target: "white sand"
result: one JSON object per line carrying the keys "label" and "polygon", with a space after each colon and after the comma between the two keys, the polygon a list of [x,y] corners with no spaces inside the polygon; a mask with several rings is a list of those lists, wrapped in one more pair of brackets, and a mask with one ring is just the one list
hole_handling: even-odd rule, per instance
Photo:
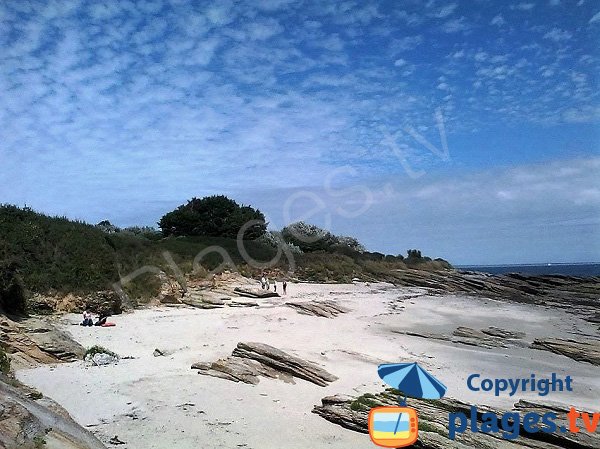
{"label": "white sand", "polygon": [[[377,364],[384,362],[418,361],[447,385],[449,396],[472,402],[508,407],[520,398],[540,399],[535,393],[495,398],[492,393],[474,393],[467,389],[465,379],[471,373],[481,373],[486,377],[527,377],[533,372],[539,377],[553,373],[573,376],[575,391],[571,393],[554,393],[542,399],[595,411],[599,405],[600,385],[597,367],[546,352],[527,349],[485,349],[408,336],[393,332],[412,330],[450,334],[459,325],[478,329],[493,326],[526,332],[525,340],[554,336],[570,337],[574,328],[597,338],[597,328],[563,312],[537,306],[521,305],[452,296],[430,297],[422,289],[394,288],[388,285],[336,285],[290,284],[287,298],[263,300],[260,308],[228,308],[207,310],[160,307],[112,317],[118,327],[98,329],[75,326],[80,316],[66,316],[63,328],[85,347],[100,344],[124,356],[136,357],[111,366],[87,367],[81,362],[42,367],[18,372],[18,378],[56,400],[66,408],[78,422],[88,427],[106,442],[114,435],[127,442],[125,449],[173,448],[184,449],[238,447],[261,449],[276,448],[373,448],[369,437],[337,426],[310,412],[323,396],[381,391],[383,384],[377,376]],[[239,341],[263,342],[319,364],[340,378],[325,388],[300,380],[293,384],[264,378],[255,386],[199,375],[189,366],[196,361],[212,361],[230,354]],[[302,315],[280,304],[285,300],[336,299],[352,311],[332,319]],[[402,297],[412,297],[404,301],[405,308],[392,313],[390,306]],[[155,347],[172,353],[165,357],[153,357]]]}

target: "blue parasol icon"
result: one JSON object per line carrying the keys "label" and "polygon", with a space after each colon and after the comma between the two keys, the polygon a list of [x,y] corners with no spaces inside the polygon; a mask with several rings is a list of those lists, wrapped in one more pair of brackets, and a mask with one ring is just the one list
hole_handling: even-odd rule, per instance
{"label": "blue parasol icon", "polygon": [[405,394],[404,400],[400,400],[402,405],[406,405],[406,396],[424,399],[439,399],[445,395],[447,387],[424,369],[420,367],[418,363],[415,362],[411,363],[383,364],[378,366],[378,373],[381,379],[389,385]]}

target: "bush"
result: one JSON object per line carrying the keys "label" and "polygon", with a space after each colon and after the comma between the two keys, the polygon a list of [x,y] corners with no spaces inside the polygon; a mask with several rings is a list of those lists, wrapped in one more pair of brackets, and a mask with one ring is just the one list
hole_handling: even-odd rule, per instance
{"label": "bush", "polygon": [[115,358],[119,358],[117,354],[103,347],[98,345],[94,345],[86,350],[85,355],[84,353],[83,359],[86,360],[89,356],[89,358],[93,358],[95,354],[105,354]]}
{"label": "bush", "polygon": [[9,373],[11,364],[10,360],[3,347],[1,345],[0,347],[0,372],[5,375]]}
{"label": "bush", "polygon": [[178,236],[202,236],[236,238],[241,228],[250,221],[255,220],[261,222],[250,226],[245,230],[244,238],[250,240],[258,238],[266,232],[266,224],[264,215],[260,211],[249,206],[241,206],[236,202],[222,195],[215,195],[199,199],[194,198],[176,209],[164,215],[159,222],[159,226],[165,236],[173,235]]}
{"label": "bush", "polygon": [[14,262],[5,267],[0,266],[0,310],[7,314],[20,316],[25,315],[27,306],[26,305],[26,300],[25,289],[21,279],[17,272],[17,266]]}

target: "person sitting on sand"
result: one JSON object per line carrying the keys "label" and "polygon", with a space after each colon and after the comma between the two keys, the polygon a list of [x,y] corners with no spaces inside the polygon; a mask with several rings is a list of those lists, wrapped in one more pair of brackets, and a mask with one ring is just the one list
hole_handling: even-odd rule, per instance
{"label": "person sitting on sand", "polygon": [[93,326],[93,322],[92,315],[88,310],[85,310],[83,314],[83,322],[80,324],[83,326]]}
{"label": "person sitting on sand", "polygon": [[109,316],[102,314],[100,315],[99,316],[97,322],[93,325],[98,326],[103,326],[106,322],[108,317]]}

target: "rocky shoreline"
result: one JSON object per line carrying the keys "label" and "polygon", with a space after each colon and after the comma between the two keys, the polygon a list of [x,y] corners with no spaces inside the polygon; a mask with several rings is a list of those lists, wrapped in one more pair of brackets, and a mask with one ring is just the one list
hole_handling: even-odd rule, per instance
{"label": "rocky shoreline", "polygon": [[[376,314],[373,310],[375,320],[366,327],[376,333],[447,345],[452,348],[474,348],[492,353],[496,351],[531,350],[568,357],[572,362],[600,366],[600,337],[597,331],[600,290],[600,278],[582,278],[563,276],[528,276],[514,275],[496,276],[473,272],[405,270],[394,275],[394,286],[375,286],[362,282],[356,283],[366,302],[368,296],[395,295],[398,299],[387,301],[383,306],[389,312]],[[225,311],[233,318],[238,312],[241,321],[230,328],[246,327],[242,308],[269,321],[272,311],[292,311],[278,320],[310,320],[321,329],[328,329],[326,322],[349,324],[371,312],[368,307],[357,311],[352,285],[340,289],[329,283],[326,296],[302,295],[285,298],[257,289],[253,281],[234,274],[224,274],[212,283],[189,283],[185,292],[166,291],[152,305],[193,310],[203,314]],[[390,325],[383,327],[379,323],[393,323],[396,315],[403,316],[405,308],[424,296],[431,298],[455,295],[494,300],[508,304],[531,305],[542,310],[559,310],[587,323],[587,332],[573,326],[572,335],[530,335],[522,329],[489,325],[484,327],[461,325],[439,331]],[[321,387],[338,384],[339,373],[322,366],[329,348],[320,349],[320,357],[299,357],[279,348],[279,344],[238,342],[236,346],[231,354],[195,363],[191,366],[201,374],[257,386],[261,377],[279,379],[292,384],[296,378]],[[49,448],[95,449],[102,447],[97,440],[87,440],[88,431],[71,420],[65,410],[57,412],[66,420],[51,433],[46,431],[44,409],[55,410],[52,404],[21,385],[11,386],[9,378],[0,378],[0,387],[7,391],[0,405],[0,442],[8,449],[35,446],[34,437],[47,438]],[[19,370],[43,365],[82,360],[85,348],[73,338],[60,317],[55,314],[15,320],[0,316],[0,343],[11,359],[14,368]],[[424,419],[418,447],[431,448],[454,447],[527,447],[552,449],[558,447],[587,448],[600,447],[595,435],[583,434],[576,436],[561,434],[525,436],[517,442],[510,442],[483,434],[463,434],[453,442],[447,439],[447,413],[450,408],[465,409],[471,405],[454,398],[435,402],[411,400]],[[389,391],[352,397],[326,396],[313,412],[330,421],[357,432],[365,433],[368,409],[374,405],[394,405],[397,399]],[[118,296],[103,292],[96,296],[65,299],[35,297],[39,308],[54,307],[58,310],[75,310],[81,307],[99,307],[112,313],[120,312],[122,304]],[[338,354],[371,364],[378,357],[342,348]],[[515,410],[539,409],[550,410],[552,405],[520,400],[513,405]],[[71,446],[51,446],[55,442],[70,439]],[[291,284],[291,290],[300,289],[300,284]],[[399,288],[406,288],[398,297]],[[36,430],[27,434],[25,428]]]}

